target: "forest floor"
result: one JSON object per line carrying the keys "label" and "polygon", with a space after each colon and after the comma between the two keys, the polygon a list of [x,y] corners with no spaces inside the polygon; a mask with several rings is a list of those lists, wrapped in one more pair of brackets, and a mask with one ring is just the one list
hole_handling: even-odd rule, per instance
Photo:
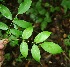
{"label": "forest floor", "polygon": [[[63,53],[55,55],[52,55],[46,52],[42,49],[40,49],[41,51],[41,55],[42,59],[41,57],[41,62],[39,63],[34,60],[31,55],[29,51],[29,53],[28,58],[30,59],[22,59],[22,62],[17,62],[16,63],[15,58],[19,56],[20,52],[19,50],[19,46],[17,46],[13,48],[9,46],[9,43],[5,50],[5,53],[10,53],[11,55],[11,59],[12,60],[8,61],[5,60],[2,66],[3,67],[70,67],[70,59],[67,51],[68,49],[69,51],[70,47],[67,47],[64,43],[64,39],[67,38],[68,34],[70,34],[70,17],[63,18],[64,14],[63,11],[62,7],[61,9],[62,11],[58,12],[54,12],[51,16],[52,16],[52,23],[49,23],[46,28],[45,30],[51,31],[53,34],[51,34],[50,38],[49,36],[50,41],[52,41],[59,44],[62,48],[64,51]],[[10,7],[10,9],[11,11],[16,13],[18,11],[16,9],[17,9],[18,3],[17,5],[16,0],[11,1],[13,0],[6,0],[5,5],[9,7]],[[37,27],[35,27],[35,32],[34,31],[32,36],[35,36],[37,33],[36,32],[41,32],[40,28],[40,24],[39,23],[35,23],[33,24]],[[29,16],[28,17],[25,13],[23,17],[23,15],[19,15],[18,17],[26,20],[30,19]],[[70,14],[70,12],[69,10],[67,14]],[[30,39],[28,40],[31,41],[31,42],[28,43],[30,44],[32,41]],[[51,3],[52,3],[51,0],[48,1]],[[57,3],[59,3],[58,1]],[[16,8],[15,10],[15,6]],[[10,20],[9,22],[11,22]],[[31,49],[31,46],[30,47]]]}

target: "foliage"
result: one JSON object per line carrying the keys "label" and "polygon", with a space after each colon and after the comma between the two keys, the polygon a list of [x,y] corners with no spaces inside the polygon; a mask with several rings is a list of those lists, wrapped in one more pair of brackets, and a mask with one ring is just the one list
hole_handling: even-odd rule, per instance
{"label": "foliage", "polygon": [[19,5],[22,1],[23,0],[18,0]]}
{"label": "foliage", "polygon": [[22,14],[26,12],[30,7],[32,2],[31,0],[23,0],[25,1],[21,3],[18,9],[18,14]]}
{"label": "foliage", "polygon": [[[31,16],[29,17],[36,23],[40,23],[41,25],[40,24],[42,32],[46,27],[48,23],[52,22],[51,18],[51,14],[50,16],[51,12],[60,11],[60,8],[56,6],[57,7],[54,7],[50,4],[46,2],[43,6],[42,4],[42,0],[38,0],[37,2],[32,3],[32,5],[30,9],[26,12],[26,14]],[[48,9],[49,6],[49,11]]]}
{"label": "foliage", "polygon": [[8,62],[11,58],[11,57],[10,53],[6,53],[8,54],[5,54],[5,58]]}
{"label": "foliage", "polygon": [[69,5],[70,1],[70,0],[62,0],[61,6],[62,5],[64,9],[65,14],[67,11],[67,9],[70,9],[70,3]]}
{"label": "foliage", "polygon": [[8,18],[8,19],[12,20],[12,15],[9,9],[3,5],[1,3],[0,5],[0,11],[4,17]]}
{"label": "foliage", "polygon": [[[45,42],[41,44],[41,47],[46,51],[53,54],[60,53],[62,52],[62,50],[60,46],[57,46],[59,45],[52,42]],[[55,46],[55,47],[54,48],[54,46]],[[55,49],[55,50],[54,51],[54,49]]]}
{"label": "foliage", "polygon": [[25,57],[26,58],[28,54],[28,46],[26,42],[22,42],[20,46],[20,51],[24,58]]}
{"label": "foliage", "polygon": [[34,42],[38,43],[42,42],[48,38],[50,36],[51,32],[45,31],[44,31],[40,33],[35,37]]}
{"label": "foliage", "polygon": [[27,39],[31,36],[33,31],[33,27],[29,27],[27,28],[23,31],[22,36],[23,39]]}
{"label": "foliage", "polygon": [[[9,9],[5,6],[1,4],[0,5],[0,10],[1,14],[12,22],[12,27],[11,27],[7,25],[7,20],[4,24],[4,22],[0,22],[0,29],[1,29],[0,33],[2,34],[2,31],[5,30],[6,30],[4,34],[5,35],[0,37],[4,38],[5,38],[5,37],[9,39],[10,43],[11,48],[12,47],[15,47],[17,44],[19,47],[19,44],[21,41],[22,38],[22,43],[20,45],[20,51],[22,55],[22,56],[26,58],[28,54],[28,49],[29,51],[28,46],[29,46],[27,42],[27,41],[31,36],[34,30],[34,26],[32,25],[33,24],[24,20],[19,19],[18,16],[19,14],[23,14],[30,8],[32,1],[30,0],[23,0],[25,1],[20,3],[19,0],[18,0],[18,4],[19,2],[20,4],[18,8],[18,12],[17,14],[13,19],[13,17]],[[29,44],[32,45],[31,52],[32,56],[36,61],[40,62],[41,54],[40,56],[40,51],[38,45],[38,43],[40,47],[41,47],[46,51],[52,54],[57,54],[63,52],[63,51],[60,46],[57,46],[59,45],[52,42],[46,42],[46,38],[47,40],[51,34],[51,32],[47,31],[42,31],[40,34],[39,32],[37,36],[35,36],[33,44]],[[36,3],[33,3],[32,6],[33,8],[35,4],[35,9],[31,8],[27,13],[27,14],[31,13],[30,16],[33,20],[34,21],[36,21],[36,23],[39,23],[40,21],[41,25],[41,30],[44,30],[45,29],[47,24],[52,21],[50,15],[49,11],[47,11],[43,8],[41,4],[42,0],[40,0]],[[51,5],[47,3],[43,6],[48,7],[46,6],[50,5],[50,12],[54,12],[54,11],[59,9],[56,7],[56,9],[51,6]],[[6,57],[11,55],[7,54]],[[56,48],[56,51],[52,50]],[[43,17],[43,18],[41,17],[42,15]],[[39,17],[38,15],[39,12]],[[53,8],[53,11],[52,10]],[[41,43],[43,44],[40,44]]]}
{"label": "foliage", "polygon": [[[40,62],[41,54],[40,56],[40,51],[37,45],[39,43],[44,41],[50,36],[51,32],[45,31],[44,31],[40,33],[35,37],[34,42],[37,44],[33,44],[31,51],[31,53],[33,57],[36,61]],[[52,54],[57,54],[63,52],[63,51],[60,46],[57,46],[59,45],[52,42],[45,42],[41,44],[41,47],[46,51]],[[24,58],[25,57],[26,58],[28,54],[28,48],[27,43],[23,41],[20,46],[20,51]],[[30,33],[26,33],[25,37],[27,35],[28,35],[28,39],[30,35],[29,36]],[[28,28],[24,29],[27,30],[27,29]],[[30,30],[27,31],[30,32]],[[25,39],[27,39],[26,37]],[[24,31],[23,32],[24,34]],[[31,34],[32,34],[32,33],[31,32]],[[23,39],[24,39],[24,38],[23,37]],[[55,50],[54,51],[54,49],[55,49]]]}
{"label": "foliage", "polygon": [[1,22],[0,23],[0,29],[5,30],[9,29],[8,28],[8,27],[5,23]]}
{"label": "foliage", "polygon": [[40,62],[41,54],[40,56],[40,51],[37,45],[34,44],[32,47],[31,52],[33,57],[36,61]]}
{"label": "foliage", "polygon": [[70,35],[69,33],[68,38],[64,39],[64,42],[66,46],[70,46]]}
{"label": "foliage", "polygon": [[21,53],[15,60],[18,62],[22,62],[23,55],[22,57]]}

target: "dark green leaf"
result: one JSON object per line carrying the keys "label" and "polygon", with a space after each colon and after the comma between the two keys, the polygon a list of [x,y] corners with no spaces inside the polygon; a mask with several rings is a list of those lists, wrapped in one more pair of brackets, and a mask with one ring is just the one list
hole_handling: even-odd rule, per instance
{"label": "dark green leaf", "polygon": [[41,30],[44,30],[47,26],[48,22],[46,21],[45,21],[41,23]]}
{"label": "dark green leaf", "polygon": [[45,16],[44,21],[51,22],[51,18],[49,12],[48,12],[45,14],[46,18]]}
{"label": "dark green leaf", "polygon": [[22,1],[23,0],[18,0],[19,5]]}
{"label": "dark green leaf", "polygon": [[70,40],[68,39],[64,39],[64,42],[66,46],[70,46]]}
{"label": "dark green leaf", "polygon": [[16,47],[14,46],[18,45],[18,40],[13,40],[15,41],[10,41],[10,46],[12,47]]}
{"label": "dark green leaf", "polygon": [[70,9],[70,0],[62,0],[61,6],[63,6],[64,10],[65,14],[66,13],[68,8]]}

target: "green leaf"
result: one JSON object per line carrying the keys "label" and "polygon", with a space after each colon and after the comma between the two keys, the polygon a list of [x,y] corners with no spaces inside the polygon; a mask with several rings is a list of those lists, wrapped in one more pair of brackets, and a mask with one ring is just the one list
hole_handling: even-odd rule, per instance
{"label": "green leaf", "polygon": [[52,5],[50,8],[50,12],[54,12],[55,10],[55,9]]}
{"label": "green leaf", "polygon": [[41,54],[40,56],[40,51],[37,45],[33,44],[35,45],[32,46],[31,53],[33,57],[36,61],[40,62]]}
{"label": "green leaf", "polygon": [[35,37],[34,42],[39,43],[44,41],[50,36],[51,32],[45,31],[44,31],[40,33]]}
{"label": "green leaf", "polygon": [[70,33],[68,36],[68,39],[70,39]]}
{"label": "green leaf", "polygon": [[51,5],[49,3],[45,3],[45,7],[49,7]]}
{"label": "green leaf", "polygon": [[46,18],[45,16],[44,21],[51,22],[51,18],[49,12],[48,12],[45,14]]}
{"label": "green leaf", "polygon": [[33,31],[33,27],[30,27],[26,28],[23,32],[22,37],[23,39],[27,39],[31,36]]}
{"label": "green leaf", "polygon": [[5,30],[9,29],[8,28],[8,27],[5,23],[1,22],[0,23],[0,29]]}
{"label": "green leaf", "polygon": [[64,39],[64,43],[66,46],[70,46],[70,40],[68,39]]}
{"label": "green leaf", "polygon": [[16,47],[14,46],[18,45],[18,40],[13,40],[15,41],[10,41],[10,46],[12,47]]}
{"label": "green leaf", "polygon": [[43,18],[38,18],[36,21],[36,23],[40,23],[43,22]]}
{"label": "green leaf", "polygon": [[8,19],[12,20],[12,15],[9,9],[5,6],[1,4],[0,5],[0,11],[2,14],[4,16]]}
{"label": "green leaf", "polygon": [[40,15],[44,15],[46,12],[46,10],[42,8],[42,10],[39,10],[39,13]]}
{"label": "green leaf", "polygon": [[17,40],[17,37],[13,35],[12,34],[9,38],[8,37],[9,41]]}
{"label": "green leaf", "polygon": [[3,56],[5,56],[6,61],[10,61],[11,59],[11,54],[9,53],[7,53]]}
{"label": "green leaf", "polygon": [[46,51],[52,54],[57,54],[62,52],[63,51],[59,45],[52,42],[45,42],[41,44],[41,47]]}
{"label": "green leaf", "polygon": [[70,0],[62,0],[61,6],[65,7],[64,8],[64,12],[66,13],[68,8],[70,9]]}
{"label": "green leaf", "polygon": [[22,32],[16,29],[10,29],[10,33],[11,33],[16,36],[19,37],[22,33]]}
{"label": "green leaf", "polygon": [[21,3],[18,9],[18,14],[22,14],[26,12],[30,7],[32,2],[31,0],[23,0],[25,1]]}
{"label": "green leaf", "polygon": [[19,5],[22,1],[23,0],[18,0]]}
{"label": "green leaf", "polygon": [[43,21],[41,24],[41,30],[43,31],[47,26],[48,22],[47,21]]}
{"label": "green leaf", "polygon": [[13,22],[14,23],[19,26],[23,28],[26,28],[31,26],[33,25],[29,22],[22,20],[14,19]]}
{"label": "green leaf", "polygon": [[20,46],[20,51],[24,58],[25,57],[26,58],[28,54],[28,46],[26,42],[22,42]]}

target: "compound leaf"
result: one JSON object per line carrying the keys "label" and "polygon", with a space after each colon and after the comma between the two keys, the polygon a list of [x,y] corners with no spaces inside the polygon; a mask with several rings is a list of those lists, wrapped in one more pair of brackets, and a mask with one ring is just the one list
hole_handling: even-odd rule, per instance
{"label": "compound leaf", "polygon": [[9,29],[8,28],[8,27],[5,23],[1,22],[0,23],[0,29],[5,30]]}
{"label": "compound leaf", "polygon": [[45,31],[44,31],[40,33],[35,37],[34,42],[39,43],[44,41],[50,36],[51,32]]}
{"label": "compound leaf", "polygon": [[33,44],[35,45],[32,46],[31,53],[33,57],[36,61],[40,62],[41,54],[40,56],[40,51],[37,45]]}
{"label": "compound leaf", "polygon": [[57,54],[62,52],[63,51],[59,45],[52,42],[45,42],[41,44],[41,47],[46,51],[52,54]]}
{"label": "compound leaf", "polygon": [[8,19],[12,20],[12,15],[9,9],[5,6],[1,4],[0,5],[0,11],[2,14],[4,16]]}
{"label": "compound leaf", "polygon": [[22,14],[26,12],[30,7],[32,2],[31,0],[23,0],[25,1],[21,3],[18,9],[18,14]]}
{"label": "compound leaf", "polygon": [[20,46],[20,51],[24,58],[25,57],[26,58],[28,54],[28,46],[26,42],[22,42]]}
{"label": "compound leaf", "polygon": [[27,39],[31,36],[33,31],[33,27],[30,27],[26,28],[23,32],[22,37],[23,39]]}

